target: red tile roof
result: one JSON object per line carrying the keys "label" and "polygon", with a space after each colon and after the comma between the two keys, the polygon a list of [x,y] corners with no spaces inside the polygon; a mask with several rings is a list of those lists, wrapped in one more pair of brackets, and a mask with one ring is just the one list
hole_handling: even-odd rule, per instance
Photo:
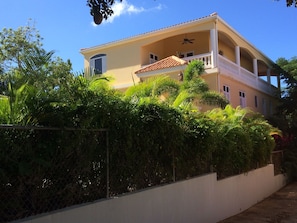
{"label": "red tile roof", "polygon": [[147,66],[135,72],[135,74],[137,74],[152,71],[163,69],[180,66],[187,64],[187,61],[186,61],[175,56],[170,56]]}

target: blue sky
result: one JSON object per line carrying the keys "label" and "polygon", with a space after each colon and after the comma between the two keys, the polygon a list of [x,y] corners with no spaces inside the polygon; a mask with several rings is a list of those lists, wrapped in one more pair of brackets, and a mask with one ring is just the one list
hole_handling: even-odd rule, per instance
{"label": "blue sky", "polygon": [[1,31],[4,27],[15,29],[20,26],[25,26],[31,18],[44,40],[43,42],[46,50],[55,50],[55,56],[59,56],[64,60],[70,59],[73,65],[73,72],[81,72],[83,69],[83,57],[79,52],[81,48],[89,47],[147,32],[202,17],[215,12],[232,27],[267,56],[274,61],[281,57],[289,59],[297,55],[297,43],[296,39],[297,35],[297,8],[287,8],[284,0],[192,0],[182,0],[178,1],[166,0],[125,0],[121,3],[116,3],[114,10],[115,14],[109,20],[98,26],[94,26],[93,20],[89,13],[89,9],[86,5],[86,0],[9,0],[0,2],[0,27]]}

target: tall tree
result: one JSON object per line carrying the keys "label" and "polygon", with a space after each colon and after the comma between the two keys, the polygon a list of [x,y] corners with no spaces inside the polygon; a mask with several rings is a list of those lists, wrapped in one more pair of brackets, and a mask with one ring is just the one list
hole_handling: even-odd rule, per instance
{"label": "tall tree", "polygon": [[279,107],[279,111],[281,115],[285,120],[286,125],[288,129],[286,129],[295,132],[297,137],[297,57],[293,57],[292,59],[288,60],[284,58],[279,58],[276,62],[279,67],[280,70],[281,68],[281,77],[284,82],[285,82],[286,86],[283,90],[282,94],[281,103]]}
{"label": "tall tree", "polygon": [[[42,39],[37,29],[29,21],[27,26],[20,27],[15,30],[10,28],[4,28],[0,33],[0,84],[1,82],[0,90],[0,94],[7,94],[8,88],[9,83],[15,83],[20,76],[20,72],[21,72],[24,61],[30,54],[37,49],[42,49]],[[22,85],[21,83],[18,87]]]}
{"label": "tall tree", "polygon": [[283,92],[280,103],[278,116],[277,116],[276,120],[279,127],[284,133],[284,137],[279,140],[279,149],[285,149],[284,167],[288,175],[293,180],[297,180],[297,116],[297,57],[294,57],[288,60],[284,58],[279,58],[276,62],[282,72],[281,73],[282,80],[285,82],[286,86],[283,90]]}
{"label": "tall tree", "polygon": [[36,100],[37,96],[43,97],[41,101],[42,103],[49,98],[56,99],[59,92],[66,91],[67,87],[73,82],[72,66],[70,61],[65,62],[61,59],[57,57],[53,57],[54,53],[52,50],[48,52],[42,48],[42,39],[38,31],[34,26],[29,25],[24,27],[20,27],[16,30],[4,28],[0,34],[0,92],[1,96],[0,113],[4,119],[0,118],[1,119],[7,122],[14,123],[21,123],[29,110],[28,107],[31,102],[32,108],[39,105]]}
{"label": "tall tree", "polygon": [[15,68],[21,68],[21,64],[25,57],[37,48],[40,49],[42,48],[42,39],[38,31],[35,26],[28,23],[28,26],[22,26],[15,30],[11,29],[4,28],[0,33],[0,57],[1,71],[6,72]]}

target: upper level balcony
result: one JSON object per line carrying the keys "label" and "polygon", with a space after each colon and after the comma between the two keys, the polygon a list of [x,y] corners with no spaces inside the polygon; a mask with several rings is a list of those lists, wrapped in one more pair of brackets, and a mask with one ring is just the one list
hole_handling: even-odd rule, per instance
{"label": "upper level balcony", "polygon": [[[238,81],[258,90],[270,95],[277,95],[278,89],[280,88],[279,77],[270,75],[268,67],[266,72],[259,72],[256,67],[254,72],[251,71],[230,60],[223,56],[218,54],[216,59],[214,58],[213,53],[206,53],[202,54],[194,55],[180,58],[185,61],[190,62],[194,60],[198,60],[203,62],[206,73],[219,72],[219,75],[222,75]],[[141,68],[147,67],[149,65],[146,65]],[[211,70],[215,68],[218,69]],[[153,61],[150,62],[153,63]]]}
{"label": "upper level balcony", "polygon": [[[218,66],[221,75],[225,75],[244,83],[249,86],[261,91],[270,95],[276,95],[278,91],[280,88],[280,83],[279,76],[271,76],[268,69],[266,75],[264,74],[260,75],[257,71],[252,72],[231,61],[220,55],[218,55]],[[207,69],[206,66],[205,69]]]}

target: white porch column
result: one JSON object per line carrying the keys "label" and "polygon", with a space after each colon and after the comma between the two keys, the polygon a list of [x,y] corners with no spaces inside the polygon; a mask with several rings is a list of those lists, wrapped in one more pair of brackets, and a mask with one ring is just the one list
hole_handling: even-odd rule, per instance
{"label": "white porch column", "polygon": [[270,77],[271,72],[270,74],[271,70],[269,68],[267,71],[267,81],[270,85],[271,83],[271,75]]}
{"label": "white porch column", "polygon": [[253,60],[253,71],[255,76],[258,76],[258,65],[257,60],[255,57]]}
{"label": "white porch column", "polygon": [[277,77],[277,85],[278,89],[281,89],[281,84],[280,73]]}
{"label": "white porch column", "polygon": [[217,31],[215,28],[210,30],[210,48],[212,56],[212,68],[217,67],[218,50],[218,44]]}
{"label": "white porch column", "polygon": [[236,61],[236,63],[239,67],[240,65],[240,47],[239,46],[235,46],[235,55],[236,59],[235,57]]}

